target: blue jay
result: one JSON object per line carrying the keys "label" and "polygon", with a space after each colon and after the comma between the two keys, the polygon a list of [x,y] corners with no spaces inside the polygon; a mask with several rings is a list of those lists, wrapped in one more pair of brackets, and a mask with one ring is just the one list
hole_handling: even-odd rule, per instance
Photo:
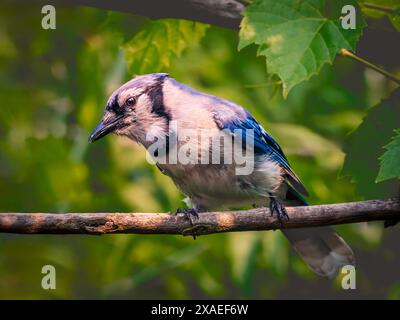
{"label": "blue jay", "polygon": [[[142,145],[149,151],[154,141],[148,137],[162,136],[166,137],[164,148],[159,148],[156,153],[170,154],[173,148],[181,146],[185,141],[172,142],[167,139],[185,129],[207,130],[209,138],[222,132],[230,132],[237,137],[237,132],[250,130],[253,146],[253,170],[248,175],[239,175],[235,173],[236,163],[205,164],[201,163],[180,163],[156,162],[158,168],[172,179],[179,190],[187,196],[186,201],[192,209],[184,212],[189,216],[201,212],[226,208],[249,206],[268,206],[281,222],[289,218],[284,205],[308,205],[303,197],[308,195],[304,186],[292,169],[282,149],[246,109],[235,103],[213,96],[202,93],[178,82],[167,74],[155,73],[135,77],[112,93],[106,105],[104,116],[88,138],[92,143],[110,133],[124,136]],[[333,278],[343,265],[354,264],[354,255],[351,249],[335,231],[328,227],[282,230],[297,252],[317,274]],[[209,152],[194,139],[191,144],[201,150],[193,156]],[[175,132],[171,132],[171,124],[176,122]],[[238,135],[245,139],[244,135]]]}

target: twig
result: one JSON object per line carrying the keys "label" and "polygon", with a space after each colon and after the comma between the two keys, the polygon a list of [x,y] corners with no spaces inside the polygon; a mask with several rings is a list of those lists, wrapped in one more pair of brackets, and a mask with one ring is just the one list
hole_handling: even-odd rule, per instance
{"label": "twig", "polygon": [[400,84],[400,78],[377,66],[358,56],[346,49],[342,48],[339,53],[343,56],[349,57],[357,61],[362,63],[372,69],[385,76],[398,84]]}
{"label": "twig", "polygon": [[388,7],[380,5],[373,4],[367,3],[360,4],[366,8],[381,11],[389,14],[393,14],[395,12],[395,8]]}
{"label": "twig", "polygon": [[226,232],[241,231],[274,230],[272,229],[310,227],[354,223],[379,220],[395,220],[400,219],[400,199],[390,199],[386,200],[374,200],[348,203],[287,208],[290,220],[281,225],[275,216],[270,216],[270,209],[262,208],[244,211],[215,212],[201,213],[199,219],[194,221],[194,227],[181,215],[146,213],[83,213],[57,214],[31,213],[6,213],[0,214],[0,232],[5,233],[34,234],[83,234],[94,235],[114,233],[157,234],[177,234],[190,235],[194,232],[198,235]]}

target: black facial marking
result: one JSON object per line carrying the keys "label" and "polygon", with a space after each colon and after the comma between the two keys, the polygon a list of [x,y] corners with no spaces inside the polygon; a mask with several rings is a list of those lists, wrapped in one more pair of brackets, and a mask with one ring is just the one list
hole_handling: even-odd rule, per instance
{"label": "black facial marking", "polygon": [[161,117],[165,118],[168,121],[172,120],[170,114],[166,111],[163,100],[164,100],[163,95],[163,84],[165,77],[164,77],[159,80],[159,81],[156,86],[152,87],[147,93],[152,103],[152,112],[156,114]]}
{"label": "black facial marking", "polygon": [[114,114],[120,115],[124,113],[124,109],[119,106],[118,101],[118,95],[117,93],[109,103],[106,108],[107,110],[116,113]]}

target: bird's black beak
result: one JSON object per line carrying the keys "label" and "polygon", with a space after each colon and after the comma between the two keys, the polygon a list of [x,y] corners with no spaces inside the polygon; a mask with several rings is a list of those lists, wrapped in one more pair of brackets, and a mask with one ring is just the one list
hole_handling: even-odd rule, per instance
{"label": "bird's black beak", "polygon": [[103,119],[94,129],[90,135],[88,141],[90,142],[94,142],[99,139],[114,131],[119,125],[120,124],[119,120],[121,120],[123,116],[121,116],[106,120]]}

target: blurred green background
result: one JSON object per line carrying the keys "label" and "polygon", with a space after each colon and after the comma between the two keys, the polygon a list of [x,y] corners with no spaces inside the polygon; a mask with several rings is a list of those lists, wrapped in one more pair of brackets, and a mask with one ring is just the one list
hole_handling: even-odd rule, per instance
{"label": "blurred green background", "polygon": [[[149,21],[145,18],[80,7],[57,7],[57,30],[42,30],[40,7],[2,6],[0,13],[0,212],[167,212],[183,206],[181,195],[170,180],[145,160],[145,150],[127,140],[112,135],[94,144],[87,144],[88,134],[101,117],[108,95],[132,76],[124,60],[123,46]],[[296,255],[280,232],[247,232],[203,236],[194,241],[191,237],[156,235],[109,235],[105,236],[37,235],[0,234],[0,299],[75,298],[126,298],[133,299],[156,298],[166,299],[187,298],[400,298],[400,261],[398,252],[399,234],[395,227],[383,231],[381,222],[337,227],[339,231],[354,249],[357,257],[357,290],[342,291],[339,280],[332,282],[315,276]],[[288,98],[284,101],[275,80],[267,77],[264,58],[256,58],[256,50],[252,47],[237,52],[238,32],[210,26],[200,43],[191,47],[161,70],[196,89],[232,100],[246,107],[282,145],[293,167],[310,191],[309,201],[314,204],[352,201],[367,198],[357,193],[349,178],[340,177],[344,156],[343,145],[347,135],[359,125],[367,110],[389,94],[394,87],[381,76],[345,58],[337,58],[333,66],[326,66],[319,75],[293,89]],[[55,265],[57,272],[57,289],[46,291],[41,288],[41,267],[47,264]]]}

